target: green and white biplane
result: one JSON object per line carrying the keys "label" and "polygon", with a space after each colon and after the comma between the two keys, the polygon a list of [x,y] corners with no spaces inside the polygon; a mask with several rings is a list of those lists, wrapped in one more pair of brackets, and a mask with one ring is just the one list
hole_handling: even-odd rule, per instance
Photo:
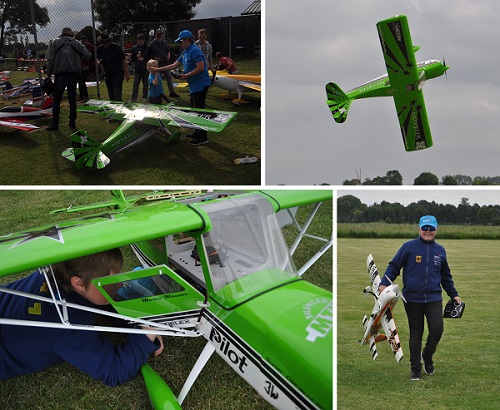
{"label": "green and white biplane", "polygon": [[[47,279],[52,275],[51,264],[105,250],[130,245],[143,269],[95,279],[92,281],[118,313],[93,309],[97,313],[123,319],[134,324],[154,327],[151,333],[179,337],[204,337],[207,343],[180,392],[176,396],[149,365],[145,364],[142,370],[154,408],[179,408],[199,374],[213,353],[217,353],[270,404],[279,409],[331,409],[333,401],[333,293],[305,281],[301,275],[333,245],[332,237],[318,237],[307,232],[323,201],[331,206],[332,190],[298,191],[273,190],[247,192],[160,192],[126,197],[122,191],[114,191],[110,201],[56,211],[78,212],[101,209],[99,213],[6,235],[0,236],[0,277],[40,268]],[[81,305],[69,304],[59,297],[57,289],[51,289],[49,297],[18,292],[0,286],[0,291],[58,306],[61,311],[61,323],[31,322],[0,318],[0,325],[60,327],[82,331],[147,332],[127,327],[74,326],[71,320],[74,309],[90,309]],[[302,268],[297,271],[291,257],[304,237],[318,245]],[[298,235],[289,248],[285,241],[281,227],[289,223],[296,227]],[[308,204],[309,217],[298,223],[294,209]],[[117,284],[131,291],[116,298],[106,290],[109,285],[115,289]]]}
{"label": "green and white biplane", "polygon": [[422,88],[426,80],[441,76],[450,68],[443,62],[432,60],[416,63],[415,52],[419,50],[418,46],[413,47],[406,15],[400,15],[377,23],[377,29],[387,69],[387,74],[370,81],[345,93],[337,84],[331,82],[326,85],[327,102],[334,119],[338,123],[345,123],[351,103],[356,99],[389,96],[394,98],[396,108],[404,145],[406,151],[420,150],[431,147],[433,143],[423,96]]}
{"label": "green and white biplane", "polygon": [[182,107],[176,106],[172,103],[167,105],[155,105],[135,103],[131,102],[127,103],[98,100],[89,100],[77,110],[83,113],[97,114],[107,119],[122,121],[119,127],[102,143],[96,141],[83,130],[79,130],[71,135],[72,147],[63,151],[62,156],[75,163],[77,169],[82,169],[86,167],[101,169],[108,165],[110,161],[109,156],[130,147],[139,144],[157,133],[161,133],[165,138],[167,144],[177,142],[180,134],[179,128],[183,128],[203,130],[210,132],[222,132],[236,117],[238,113],[213,110]]}

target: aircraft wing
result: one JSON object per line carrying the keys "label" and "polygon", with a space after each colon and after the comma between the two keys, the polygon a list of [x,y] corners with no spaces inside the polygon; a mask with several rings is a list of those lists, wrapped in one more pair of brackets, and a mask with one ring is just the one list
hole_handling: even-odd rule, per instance
{"label": "aircraft wing", "polygon": [[402,359],[403,355],[402,349],[398,333],[395,322],[393,317],[392,308],[389,306],[383,314],[381,319],[381,323],[384,330],[386,336],[390,344],[395,357],[398,362]]}
{"label": "aircraft wing", "polygon": [[187,205],[173,202],[159,202],[146,206],[142,206],[96,214],[20,232],[0,236],[0,276],[4,276],[33,269],[49,264],[73,258],[171,234],[205,228],[205,222],[201,215],[196,212]]}
{"label": "aircraft wing", "polygon": [[276,212],[282,209],[292,208],[298,206],[325,201],[332,200],[332,190],[322,190],[300,191],[300,194],[293,190],[265,190],[259,192],[264,196],[268,197],[273,205]]}
{"label": "aircraft wing", "polygon": [[261,84],[247,81],[241,81],[240,84],[241,86],[250,90],[261,92]]}
{"label": "aircraft wing", "polygon": [[90,100],[78,109],[80,112],[93,113],[97,113],[105,117],[120,120],[134,120],[141,121],[149,125],[162,126],[172,126],[188,128],[201,129],[211,132],[221,132],[237,117],[237,112],[230,112],[213,110],[182,107],[171,104],[162,106],[136,103],[129,103],[95,100]]}
{"label": "aircraft wing", "polygon": [[5,119],[1,120],[0,121],[0,126],[16,129],[29,132],[38,130],[39,128],[40,127],[27,123],[21,122],[17,120],[13,119]]}
{"label": "aircraft wing", "polygon": [[377,28],[391,87],[395,91],[393,95],[400,124],[405,150],[410,151],[424,149],[433,145],[422,91],[419,88],[419,78],[413,45],[406,16],[397,16],[377,23]]}

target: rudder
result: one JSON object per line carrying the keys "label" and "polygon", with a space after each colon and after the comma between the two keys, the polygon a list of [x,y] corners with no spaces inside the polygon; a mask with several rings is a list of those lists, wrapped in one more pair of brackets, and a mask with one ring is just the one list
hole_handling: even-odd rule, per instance
{"label": "rudder", "polygon": [[337,84],[331,82],[326,85],[326,89],[327,99],[326,101],[334,119],[338,123],[342,123],[346,121],[348,110],[353,100],[348,98],[347,96]]}

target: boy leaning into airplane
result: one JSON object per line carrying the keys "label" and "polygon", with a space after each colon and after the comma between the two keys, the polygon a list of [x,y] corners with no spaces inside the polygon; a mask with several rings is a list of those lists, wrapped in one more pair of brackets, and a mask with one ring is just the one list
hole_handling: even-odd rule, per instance
{"label": "boy leaning into airplane", "polygon": [[[135,376],[151,354],[158,355],[163,351],[163,341],[161,336],[140,334],[129,334],[125,345],[115,345],[101,333],[94,331],[72,330],[71,327],[61,329],[0,324],[0,380],[38,371],[57,363],[65,361],[107,385],[114,386],[127,382]],[[120,249],[113,249],[92,255],[81,257],[52,265],[61,298],[69,302],[95,308],[102,308],[109,303],[91,282],[93,278],[119,273],[124,262]],[[0,292],[0,318],[49,322],[61,322],[54,304]],[[49,292],[45,278],[38,270],[27,277],[4,286],[15,290],[48,297]],[[95,325],[94,313],[84,310],[70,309],[71,324]]]}

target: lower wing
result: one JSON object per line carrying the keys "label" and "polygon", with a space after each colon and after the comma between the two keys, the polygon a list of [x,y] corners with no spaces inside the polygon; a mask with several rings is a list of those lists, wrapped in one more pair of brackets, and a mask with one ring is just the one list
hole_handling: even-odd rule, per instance
{"label": "lower wing", "polygon": [[433,145],[423,94],[420,89],[400,91],[394,95],[394,100],[397,112],[405,148],[406,151],[413,151],[428,148]]}
{"label": "lower wing", "polygon": [[390,344],[395,357],[398,362],[403,358],[403,354],[399,337],[398,333],[393,316],[392,309],[390,306],[384,313],[381,318],[382,326],[384,329],[385,334]]}
{"label": "lower wing", "polygon": [[16,129],[29,132],[31,131],[35,131],[39,129],[40,128],[36,126],[28,123],[18,122],[20,121],[11,120],[3,119],[5,120],[0,120],[0,126]]}

